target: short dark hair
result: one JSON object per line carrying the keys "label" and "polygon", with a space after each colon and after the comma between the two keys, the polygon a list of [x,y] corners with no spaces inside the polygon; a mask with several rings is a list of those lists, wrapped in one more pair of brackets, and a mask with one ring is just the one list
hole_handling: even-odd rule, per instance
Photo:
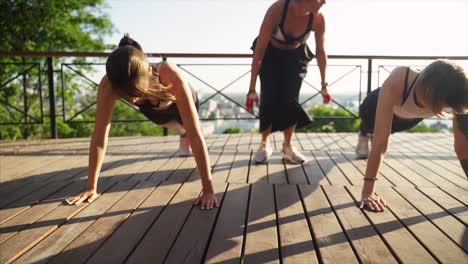
{"label": "short dark hair", "polygon": [[449,107],[458,113],[464,113],[468,106],[468,84],[466,75],[462,67],[452,61],[445,59],[439,59],[427,66],[420,74],[420,82],[424,88],[424,96],[430,104],[430,108],[436,115],[440,115],[443,111],[444,106]]}

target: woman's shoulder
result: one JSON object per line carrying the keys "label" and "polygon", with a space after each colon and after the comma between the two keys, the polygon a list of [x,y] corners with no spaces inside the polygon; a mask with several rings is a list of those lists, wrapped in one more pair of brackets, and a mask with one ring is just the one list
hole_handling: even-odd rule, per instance
{"label": "woman's shoulder", "polygon": [[[405,82],[409,83],[416,77],[417,73],[416,71],[406,66],[398,66],[392,70],[390,74],[384,82],[382,86],[382,90],[391,90],[391,95],[397,98],[401,98],[405,86]],[[408,74],[408,79],[407,77]]]}
{"label": "woman's shoulder", "polygon": [[102,95],[103,98],[107,98],[115,100],[119,99],[120,97],[114,90],[110,81],[107,76],[108,75],[104,75],[101,80],[99,84],[98,90],[98,94]]}
{"label": "woman's shoulder", "polygon": [[283,10],[285,7],[285,0],[278,0],[271,4],[268,9],[265,16],[268,17],[273,20],[280,20],[283,12]]}

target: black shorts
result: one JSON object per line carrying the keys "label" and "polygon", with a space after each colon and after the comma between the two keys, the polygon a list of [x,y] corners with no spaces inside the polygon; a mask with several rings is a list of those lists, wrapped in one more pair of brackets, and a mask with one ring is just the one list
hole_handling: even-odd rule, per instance
{"label": "black shorts", "polygon": [[[377,106],[380,89],[380,87],[371,92],[364,100],[360,106],[359,111],[361,119],[360,131],[362,135],[373,134],[374,130]],[[399,132],[408,130],[413,127],[414,127],[424,119],[422,118],[418,118],[406,119],[393,115],[391,133]]]}

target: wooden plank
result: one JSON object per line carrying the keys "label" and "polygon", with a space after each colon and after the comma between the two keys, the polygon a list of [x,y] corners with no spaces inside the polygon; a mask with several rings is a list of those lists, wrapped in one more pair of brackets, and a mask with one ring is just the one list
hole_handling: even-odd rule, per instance
{"label": "wooden plank", "polygon": [[252,134],[248,133],[250,134],[242,134],[242,135],[238,143],[237,148],[239,150],[244,150],[242,151],[250,150],[250,143],[252,138]]}
{"label": "wooden plank", "polygon": [[232,149],[236,150],[237,148],[238,143],[240,139],[240,134],[230,134],[229,139],[224,144],[223,149]]}
{"label": "wooden plank", "polygon": [[249,171],[250,155],[250,151],[243,151],[239,150],[236,154],[235,160],[232,165],[228,180],[229,183],[247,183],[248,175]]}
{"label": "wooden plank", "polygon": [[270,142],[274,152],[276,151],[278,152],[282,150],[282,147],[284,136],[283,137],[284,134],[280,136],[280,134],[278,133],[274,133],[270,135]]}
{"label": "wooden plank", "polygon": [[[78,156],[68,160],[59,162],[59,161],[53,163],[48,166],[46,171],[40,170],[35,170],[33,174],[24,179],[19,179],[3,183],[0,189],[0,197],[6,197],[13,196],[18,197],[18,193],[21,188],[29,184],[36,184],[40,182],[46,182],[52,180],[54,181],[63,180],[63,181],[68,180],[72,177],[86,170],[86,168],[82,165],[87,157],[82,156]],[[21,163],[17,160],[12,163],[19,164]]]}
{"label": "wooden plank", "polygon": [[250,150],[251,148],[254,152],[252,153],[255,153],[259,147],[261,140],[261,134],[253,134],[250,145]]}
{"label": "wooden plank", "polygon": [[336,217],[321,188],[308,185],[300,185],[299,187],[301,196],[304,202],[305,210],[315,236],[315,240],[319,250],[322,263],[358,263],[358,261],[349,242],[346,237]]}
{"label": "wooden plank", "polygon": [[297,140],[299,144],[301,150],[314,150],[315,148],[312,143],[309,139],[309,138],[306,133],[295,133]]}
{"label": "wooden plank", "polygon": [[[156,220],[179,189],[182,184],[194,170],[186,170],[193,167],[195,163],[193,159],[183,159],[184,163],[179,168],[167,181],[163,181],[128,218],[97,251],[86,263],[123,263],[127,257],[138,244],[147,231]],[[155,184],[166,177],[157,177],[147,181]]]}
{"label": "wooden plank", "polygon": [[[466,252],[468,253],[468,244],[463,241],[464,237],[464,233],[468,231],[465,225],[459,221],[427,197],[420,192],[414,188],[396,188],[396,191],[401,195],[408,201],[421,213],[427,218],[457,244]],[[459,210],[463,210],[468,211],[468,208],[464,207],[459,207]]]}
{"label": "wooden plank", "polygon": [[330,158],[327,154],[326,152],[321,151],[318,151],[314,152],[317,162],[325,173],[327,177],[327,178],[332,185],[348,185],[352,183],[345,177],[345,176],[342,172]]}
{"label": "wooden plank", "polygon": [[231,168],[234,160],[235,158],[235,151],[231,150],[223,150],[215,167],[213,170],[212,175],[214,183],[215,182],[226,182],[230,173]]}
{"label": "wooden plank", "polygon": [[253,159],[253,154],[255,153],[252,153],[252,158],[249,169],[249,183],[258,183],[256,182],[267,183],[268,181],[268,174],[267,170],[268,166],[267,164],[256,164],[256,163]]}
{"label": "wooden plank", "polygon": [[449,188],[441,187],[439,188],[448,194],[453,198],[466,206],[468,206],[468,191],[459,187],[453,187]]}
{"label": "wooden plank", "polygon": [[348,150],[349,146],[344,140],[344,137],[341,133],[341,135],[338,133],[327,133],[327,136],[332,140],[333,150],[335,150],[335,152],[344,150]]}
{"label": "wooden plank", "polygon": [[[43,238],[55,231],[67,221],[89,205],[88,203],[84,203],[78,206],[61,206],[36,222],[26,229],[18,233],[9,239],[4,243],[0,245],[0,249],[5,252],[9,254],[3,254],[0,258],[0,263],[13,261],[37,244],[41,242]],[[134,160],[130,158],[113,163],[111,168],[102,172],[100,176],[106,176],[120,172],[126,168],[121,166],[122,165]],[[98,186],[100,192],[104,192],[109,188],[114,185],[118,178],[103,177]]]}
{"label": "wooden plank", "polygon": [[[468,190],[468,181],[466,177],[464,178],[461,177],[436,164],[429,160],[427,160],[423,158],[418,158],[420,159],[416,159],[410,160],[414,163],[418,163],[422,166],[433,172],[434,173],[429,173],[424,176],[429,177],[431,175],[435,175],[433,181],[437,183],[437,185],[440,185],[447,181],[457,185],[458,186]],[[441,184],[441,181],[445,181],[443,182]]]}
{"label": "wooden plank", "polygon": [[[346,177],[351,183],[353,185],[361,186],[363,183],[363,179],[364,175],[358,170],[354,167],[352,163],[351,163],[339,152],[333,151],[329,151],[331,152],[328,152],[330,158],[343,173],[344,171],[344,173]],[[383,179],[379,184],[383,182],[383,184],[388,184],[386,185],[390,184],[384,180],[386,179]]]}
{"label": "wooden plank", "polygon": [[340,222],[352,244],[360,260],[365,263],[397,263],[397,261],[388,249],[385,244],[365,217],[352,198],[343,187],[331,186],[323,186],[324,190],[337,215]]}
{"label": "wooden plank", "polygon": [[241,257],[245,228],[245,224],[247,212],[248,200],[250,189],[250,185],[244,184],[229,184],[216,224],[210,243],[208,247],[206,257],[203,263],[221,263],[230,264],[239,263]]}
{"label": "wooden plank", "polygon": [[342,150],[341,149],[341,148],[338,144],[338,143],[340,140],[339,138],[335,138],[330,135],[334,133],[327,132],[325,133],[319,133],[319,137],[323,140],[327,147],[327,150],[336,151]]}
{"label": "wooden plank", "polygon": [[78,193],[84,189],[84,185],[80,182],[76,182],[67,186],[60,191],[43,200],[38,204],[33,206],[29,209],[8,221],[0,225],[0,244],[6,240],[17,233],[26,228],[31,224],[43,217],[53,210],[62,205],[64,200],[70,196]]}
{"label": "wooden plank", "polygon": [[269,184],[256,183],[252,185],[249,208],[249,212],[247,226],[243,263],[280,263],[279,256],[279,250],[276,220],[275,203],[274,199],[273,186]]}
{"label": "wooden plank", "polygon": [[[402,164],[411,169],[422,176],[423,176],[433,183],[434,183],[438,186],[444,186],[451,187],[455,185],[456,185],[456,181],[443,177],[440,175],[429,169],[413,159],[411,159],[406,155],[400,152],[399,155],[406,157],[402,159],[398,159]],[[468,181],[465,180],[467,184],[468,187]],[[418,159],[423,159],[420,157],[418,157]]]}
{"label": "wooden plank", "polygon": [[[213,228],[219,208],[214,208],[210,210],[203,210],[196,206],[191,212],[178,237],[168,254],[164,262],[165,263],[173,263],[177,264],[182,263],[201,263],[205,252],[211,231]],[[227,185],[223,182],[214,183],[217,197],[219,202],[222,203]]]}
{"label": "wooden plank", "polygon": [[280,247],[282,263],[318,263],[313,241],[298,192],[296,185],[275,185],[275,189],[278,219],[278,229],[280,240]]}
{"label": "wooden plank", "polygon": [[[33,155],[35,156],[24,158],[19,161],[17,157],[13,157],[14,161],[10,162],[17,165],[10,169],[11,170],[5,169],[5,174],[2,178],[6,181],[22,179],[30,175],[35,170],[47,168],[49,164],[54,162],[57,160],[57,156],[53,156]],[[22,166],[17,166],[20,164]]]}
{"label": "wooden plank", "polygon": [[[455,199],[444,192],[437,188],[418,188],[419,190],[440,206],[442,207],[466,225],[468,225],[468,207]],[[466,197],[468,195],[468,191],[464,191]]]}
{"label": "wooden plank", "polygon": [[467,260],[467,255],[457,245],[438,229],[426,218],[392,189],[384,189],[379,191],[379,194],[387,200],[391,210],[399,219],[412,233],[432,254],[439,261],[443,263],[465,263]]}
{"label": "wooden plank", "polygon": [[173,162],[176,164],[181,164],[175,159],[171,159],[174,157],[175,153],[168,152],[167,154],[163,154],[149,155],[145,156],[141,162],[143,162],[142,166],[138,170],[138,171],[131,176],[128,180],[136,182],[144,181],[150,178],[166,164],[166,163]]}
{"label": "wooden plank", "polygon": [[103,195],[85,209],[78,214],[71,220],[48,236],[18,259],[17,262],[24,263],[47,263],[66,246],[71,242],[85,230],[94,222],[127,192],[129,188],[133,187],[134,183],[119,183],[107,193]]}
{"label": "wooden plank", "polygon": [[223,149],[226,142],[229,139],[230,135],[228,134],[221,134],[213,144],[211,147],[211,149]]}
{"label": "wooden plank", "polygon": [[430,187],[435,187],[434,183],[431,182],[424,177],[416,173],[405,166],[400,162],[397,160],[402,158],[400,157],[395,157],[389,153],[388,153],[383,162],[393,169],[417,186]]}
{"label": "wooden plank", "polygon": [[24,196],[20,199],[10,204],[6,207],[0,210],[0,224],[5,222],[14,217],[20,213],[28,209],[35,204],[39,203],[42,200],[60,190],[70,183],[62,181],[60,182],[54,182],[50,183],[46,182],[46,184],[41,186],[41,188],[36,190],[28,195]]}
{"label": "wooden plank", "polygon": [[288,182],[288,183],[293,184],[308,184],[307,176],[306,175],[301,164],[292,164],[289,162],[285,162],[286,171]]}
{"label": "wooden plank", "polygon": [[309,184],[316,186],[323,184],[324,185],[330,185],[330,183],[329,182],[318,163],[313,152],[308,152],[310,157],[311,157],[309,161],[307,163],[303,164],[304,171],[308,180]]}
{"label": "wooden plank", "polygon": [[[393,214],[387,210],[381,213],[369,212],[367,209],[362,211],[373,224],[375,228],[383,237],[387,243],[402,263],[438,263],[429,253]],[[346,187],[351,193],[355,201],[359,201],[361,198],[361,188],[353,187]]]}
{"label": "wooden plank", "polygon": [[[382,163],[379,171],[377,175],[379,179],[379,186],[392,186],[397,183],[400,185],[407,185],[414,186],[412,183],[404,178],[394,170],[386,165],[385,163]],[[354,152],[344,151],[343,150],[342,154],[361,174],[361,181],[365,174],[367,167],[367,161],[360,159],[356,159]]]}
{"label": "wooden plank", "polygon": [[307,133],[307,135],[311,143],[314,147],[313,151],[314,150],[321,150],[323,151],[326,147],[323,141],[318,137],[318,133]]}
{"label": "wooden plank", "polygon": [[69,244],[48,263],[66,263],[70,264],[75,263],[84,263],[103,243],[129,216],[144,200],[155,188],[154,183],[148,182],[140,182],[131,190],[126,193],[124,197],[120,200],[84,231]]}
{"label": "wooden plank", "polygon": [[284,164],[283,165],[283,160],[282,158],[275,155],[272,155],[269,160],[268,163],[268,182],[272,184],[284,184],[288,183],[287,177]]}
{"label": "wooden plank", "polygon": [[[197,173],[192,173],[189,179],[182,186],[171,201],[166,207],[158,218],[147,232],[141,241],[129,257],[126,263],[162,263],[185,222],[193,207],[194,199],[200,194],[200,183],[194,180],[198,178]],[[154,247],[154,245],[158,245],[158,247]]]}
{"label": "wooden plank", "polygon": [[[81,203],[83,204],[72,206],[62,205],[48,214],[12,237],[0,245],[0,263],[10,263],[15,260],[44,239],[74,216],[91,204],[88,203]],[[115,182],[107,181],[99,185],[100,191],[105,191],[116,183]]]}

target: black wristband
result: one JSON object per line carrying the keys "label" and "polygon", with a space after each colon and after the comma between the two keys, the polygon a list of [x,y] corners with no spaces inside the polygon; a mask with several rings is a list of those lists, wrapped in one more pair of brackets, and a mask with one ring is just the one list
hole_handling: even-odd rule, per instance
{"label": "black wristband", "polygon": [[374,181],[378,180],[378,178],[374,178],[364,177],[363,180],[366,181]]}

